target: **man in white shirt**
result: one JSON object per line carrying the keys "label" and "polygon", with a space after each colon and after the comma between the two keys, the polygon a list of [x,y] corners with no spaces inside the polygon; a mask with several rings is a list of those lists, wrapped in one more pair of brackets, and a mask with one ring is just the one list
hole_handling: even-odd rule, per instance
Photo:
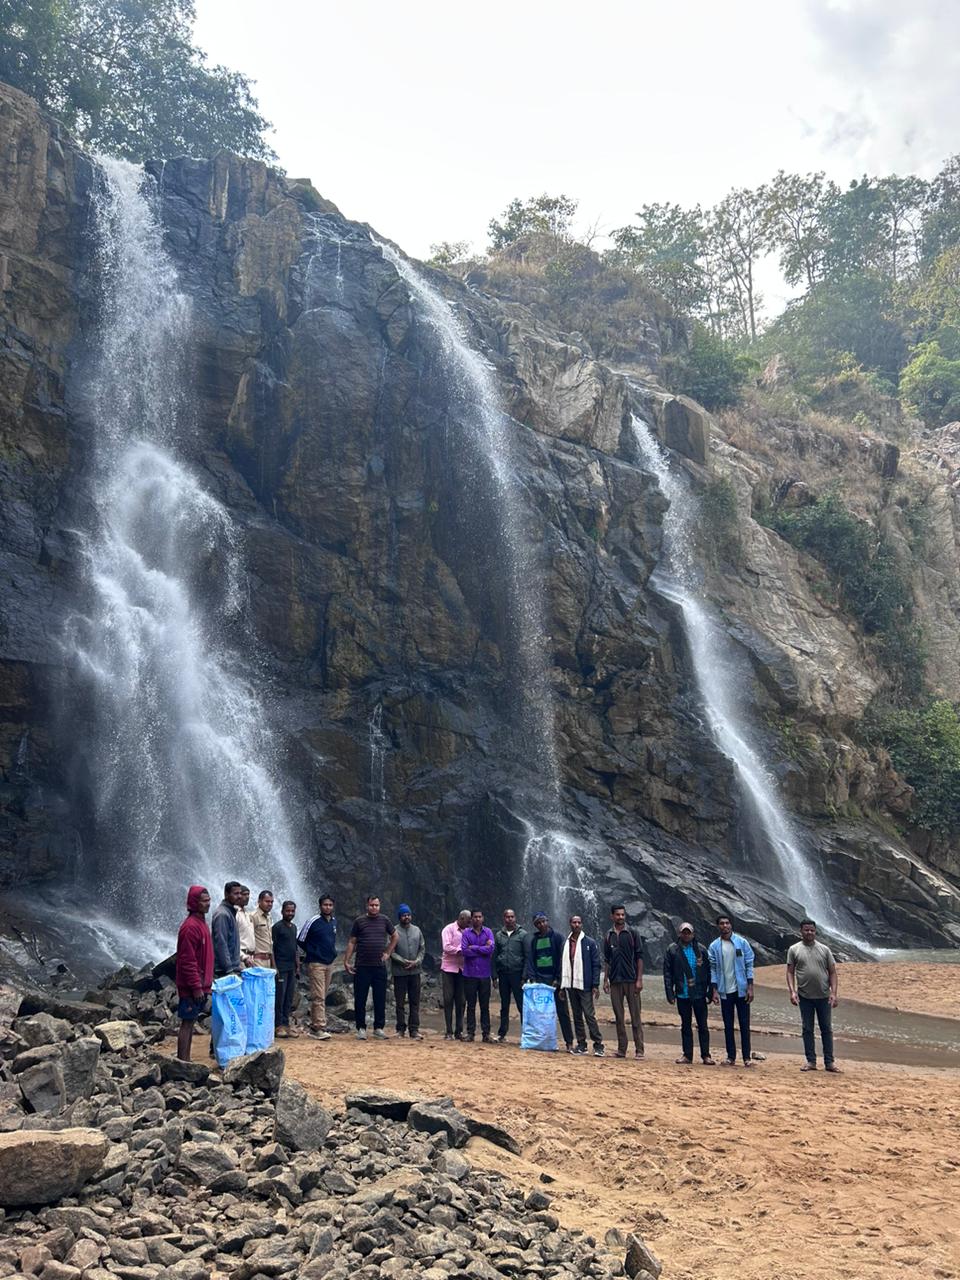
{"label": "man in white shirt", "polygon": [[243,967],[250,967],[254,962],[254,956],[256,949],[256,939],[254,925],[251,915],[247,910],[250,898],[250,890],[246,885],[241,886],[239,903],[235,908],[240,944],[241,963]]}

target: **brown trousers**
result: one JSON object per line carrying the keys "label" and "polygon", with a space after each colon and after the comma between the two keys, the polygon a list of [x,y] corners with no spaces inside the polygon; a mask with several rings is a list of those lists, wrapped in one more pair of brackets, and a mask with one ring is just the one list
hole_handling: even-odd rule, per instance
{"label": "brown trousers", "polygon": [[310,999],[310,1024],[312,1030],[326,1030],[326,995],[329,988],[332,964],[311,963],[307,966],[308,972]]}
{"label": "brown trousers", "polygon": [[629,1011],[635,1049],[642,1054],[644,1050],[644,1042],[641,1021],[641,998],[634,981],[626,982],[610,982],[611,1003],[616,1022],[619,1053],[625,1054],[628,1046],[624,1009],[625,999]]}

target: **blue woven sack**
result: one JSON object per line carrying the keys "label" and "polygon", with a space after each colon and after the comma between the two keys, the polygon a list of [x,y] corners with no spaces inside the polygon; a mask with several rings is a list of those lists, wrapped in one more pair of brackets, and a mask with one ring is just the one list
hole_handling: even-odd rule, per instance
{"label": "blue woven sack", "polygon": [[557,1050],[555,993],[552,985],[543,983],[529,983],[523,987],[523,1012],[520,1048],[552,1052]]}
{"label": "blue woven sack", "polygon": [[212,1036],[215,1055],[220,1068],[225,1067],[231,1059],[244,1055],[247,1051],[247,1027],[243,985],[238,975],[229,974],[214,981],[212,987]]}
{"label": "blue woven sack", "polygon": [[271,1047],[274,1039],[275,1015],[276,971],[268,967],[253,966],[243,970],[241,975],[246,1016],[246,1054]]}

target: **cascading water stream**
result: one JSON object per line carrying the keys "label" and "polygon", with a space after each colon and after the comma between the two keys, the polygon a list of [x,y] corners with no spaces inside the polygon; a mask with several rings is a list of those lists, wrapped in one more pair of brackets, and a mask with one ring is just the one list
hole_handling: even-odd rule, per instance
{"label": "cascading water stream", "polygon": [[87,393],[96,430],[95,531],[85,540],[90,596],[89,610],[71,619],[66,641],[90,707],[91,738],[81,748],[88,769],[97,838],[84,871],[104,908],[101,924],[129,949],[131,936],[142,939],[145,953],[176,931],[189,883],[206,883],[216,901],[225,878],[244,879],[254,891],[270,886],[277,895],[296,897],[300,882],[292,835],[272,769],[276,752],[261,705],[237,667],[226,638],[242,632],[242,580],[236,533],[228,514],[177,456],[178,437],[186,420],[185,358],[191,311],[162,242],[162,230],[144,191],[144,172],[127,162],[103,159],[104,189],[97,203],[97,238],[104,293],[99,348]]}
{"label": "cascading water stream", "polygon": [[560,774],[555,745],[553,707],[544,619],[542,576],[523,531],[523,509],[520,488],[512,463],[512,444],[508,418],[500,406],[491,364],[469,344],[464,328],[453,306],[405,259],[391,245],[380,244],[381,251],[405,282],[424,319],[436,335],[452,389],[460,407],[477,432],[477,443],[499,516],[510,605],[513,612],[517,639],[517,669],[515,676],[523,706],[526,734],[548,793],[545,798],[550,819],[548,829],[538,830],[524,819],[529,833],[524,847],[523,890],[530,904],[544,907],[559,925],[563,909],[573,901],[584,902],[592,891],[585,888],[584,850],[555,826],[560,817]]}
{"label": "cascading water stream", "polygon": [[718,749],[734,764],[744,795],[776,863],[777,885],[827,926],[835,919],[819,876],[809,862],[783,808],[775,784],[750,741],[750,730],[740,706],[738,679],[729,640],[700,599],[701,589],[693,556],[696,502],[687,486],[671,471],[666,455],[647,424],[634,415],[633,432],[645,468],[655,475],[661,491],[670,504],[663,521],[664,565],[671,577],[658,585],[663,594],[679,606],[699,694],[709,731]]}

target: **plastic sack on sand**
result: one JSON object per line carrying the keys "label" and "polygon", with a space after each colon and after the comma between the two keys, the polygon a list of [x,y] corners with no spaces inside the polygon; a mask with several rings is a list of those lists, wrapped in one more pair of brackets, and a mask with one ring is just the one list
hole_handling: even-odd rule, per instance
{"label": "plastic sack on sand", "polygon": [[274,1040],[276,984],[276,971],[272,968],[253,966],[243,970],[241,975],[244,1004],[246,1009],[246,1054],[270,1047]]}
{"label": "plastic sack on sand", "polygon": [[523,1009],[520,1048],[545,1051],[557,1051],[555,994],[553,986],[545,983],[531,983],[523,986]]}
{"label": "plastic sack on sand", "polygon": [[212,1035],[215,1056],[220,1067],[225,1067],[229,1061],[246,1053],[247,1040],[246,1009],[242,982],[238,975],[230,974],[214,980],[212,987]]}

